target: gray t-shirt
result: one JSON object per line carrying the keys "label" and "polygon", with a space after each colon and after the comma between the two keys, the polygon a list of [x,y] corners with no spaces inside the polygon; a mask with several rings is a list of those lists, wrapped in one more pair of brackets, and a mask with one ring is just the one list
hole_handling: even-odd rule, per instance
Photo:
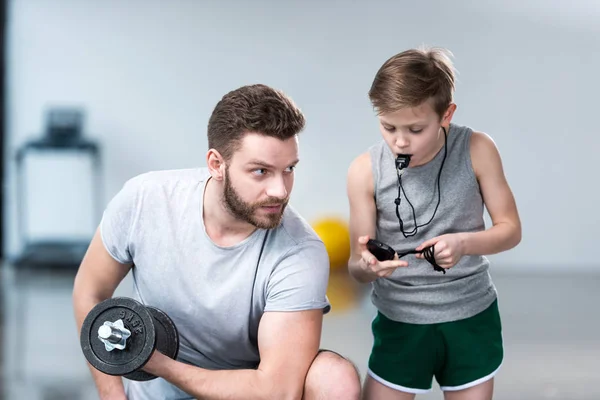
{"label": "gray t-shirt", "polygon": [[[281,226],[269,231],[258,229],[241,243],[228,247],[217,246],[207,235],[203,221],[203,197],[205,185],[210,176],[206,168],[149,172],[130,179],[108,205],[100,225],[103,243],[114,259],[122,263],[133,263],[134,298],[146,305],[157,307],[167,313],[177,326],[180,339],[179,361],[210,369],[255,369],[260,361],[257,343],[258,324],[264,312],[321,309],[326,313],[331,309],[326,295],[329,273],[329,259],[324,245],[309,224],[290,206],[286,208]],[[126,381],[128,399],[189,399],[189,395],[161,378],[145,382]]]}
{"label": "gray t-shirt", "polygon": [[[479,232],[485,230],[484,204],[479,184],[473,169],[470,150],[471,146],[472,128],[451,123],[448,133],[446,148],[442,148],[431,161],[423,165],[406,168],[401,178],[401,200],[397,209],[395,201],[398,196],[398,177],[394,162],[395,156],[383,139],[369,148],[371,159],[377,211],[377,223],[376,238],[400,252],[414,249],[426,240],[446,234],[461,232]],[[407,268],[398,268],[388,277],[372,281],[372,301],[376,308],[389,319],[412,324],[433,324],[459,320],[471,317],[485,310],[497,297],[497,292],[489,271],[490,262],[487,257],[479,255],[464,255],[457,264],[443,274],[435,270],[428,261],[409,255],[403,258],[410,264]],[[402,234],[396,209],[402,219],[407,237]],[[438,192],[437,178],[441,168],[441,172]],[[419,227],[414,233],[415,219]]]}

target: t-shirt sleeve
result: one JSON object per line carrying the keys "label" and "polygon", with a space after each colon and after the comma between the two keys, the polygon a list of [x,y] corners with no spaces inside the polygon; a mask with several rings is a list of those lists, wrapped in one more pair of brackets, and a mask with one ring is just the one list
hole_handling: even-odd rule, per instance
{"label": "t-shirt sleeve", "polygon": [[329,258],[323,243],[315,240],[310,240],[289,251],[276,267],[273,272],[267,287],[267,297],[264,311],[296,311],[316,309],[323,309],[324,314],[330,311],[330,304],[326,295],[329,277]]}
{"label": "t-shirt sleeve", "polygon": [[133,257],[130,246],[131,231],[138,213],[140,192],[140,179],[133,178],[126,182],[122,188],[111,200],[104,211],[100,225],[100,232],[103,243],[109,254],[117,261],[124,264],[128,264],[133,262]]}

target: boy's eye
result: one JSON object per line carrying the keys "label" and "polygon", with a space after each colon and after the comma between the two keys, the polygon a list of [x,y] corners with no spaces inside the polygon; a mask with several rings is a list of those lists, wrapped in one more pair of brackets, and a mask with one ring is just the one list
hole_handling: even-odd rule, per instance
{"label": "boy's eye", "polygon": [[383,127],[386,131],[392,132],[396,129],[393,127],[382,125]]}
{"label": "boy's eye", "polygon": [[423,129],[412,129],[411,127],[410,132],[415,134],[419,133],[423,131]]}

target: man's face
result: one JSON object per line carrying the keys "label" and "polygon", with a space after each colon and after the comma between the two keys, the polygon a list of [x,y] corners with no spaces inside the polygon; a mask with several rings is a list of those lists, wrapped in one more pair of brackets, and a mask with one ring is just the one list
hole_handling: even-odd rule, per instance
{"label": "man's face", "polygon": [[440,140],[441,126],[449,123],[451,119],[444,117],[442,121],[434,110],[430,100],[416,107],[401,109],[397,111],[389,113],[384,113],[379,116],[381,133],[384,139],[394,154],[410,154],[412,157],[410,166],[419,165],[429,160],[439,150]]}
{"label": "man's face", "polygon": [[253,133],[249,133],[243,139],[240,148],[234,153],[225,169],[223,201],[226,207],[233,216],[261,229],[271,229],[277,227],[281,222],[285,208],[289,200],[294,181],[294,168],[298,161],[298,146],[297,137],[293,137],[284,141],[275,138]]}

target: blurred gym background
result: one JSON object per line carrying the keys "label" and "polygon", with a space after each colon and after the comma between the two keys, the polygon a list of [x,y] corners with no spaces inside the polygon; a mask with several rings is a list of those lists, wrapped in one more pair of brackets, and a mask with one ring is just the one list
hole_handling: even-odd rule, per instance
{"label": "blurred gym background", "polygon": [[[281,89],[290,94],[307,115],[307,127],[300,139],[301,160],[291,201],[326,241],[332,262],[329,296],[335,308],[325,319],[323,345],[351,357],[364,375],[371,344],[370,323],[374,315],[367,288],[349,281],[343,260],[348,256],[346,171],[351,160],[379,138],[376,119],[366,94],[378,67],[392,54],[423,44],[447,47],[453,52],[458,72],[455,121],[489,133],[496,141],[523,220],[523,240],[515,250],[490,257],[503,317],[506,360],[496,380],[496,399],[600,400],[597,370],[600,350],[598,234],[597,149],[600,143],[596,117],[600,87],[600,3],[595,0],[424,1],[420,2],[371,0],[346,1],[204,0],[2,0],[2,122],[1,127],[2,211],[0,289],[0,399],[98,399],[76,335],[70,296],[74,274],[105,205],[129,177],[151,170],[203,166],[207,149],[205,129],[211,109],[225,92],[242,85],[261,82]],[[126,278],[116,294],[128,295],[131,282]],[[417,398],[442,399],[435,383],[433,392]]]}

